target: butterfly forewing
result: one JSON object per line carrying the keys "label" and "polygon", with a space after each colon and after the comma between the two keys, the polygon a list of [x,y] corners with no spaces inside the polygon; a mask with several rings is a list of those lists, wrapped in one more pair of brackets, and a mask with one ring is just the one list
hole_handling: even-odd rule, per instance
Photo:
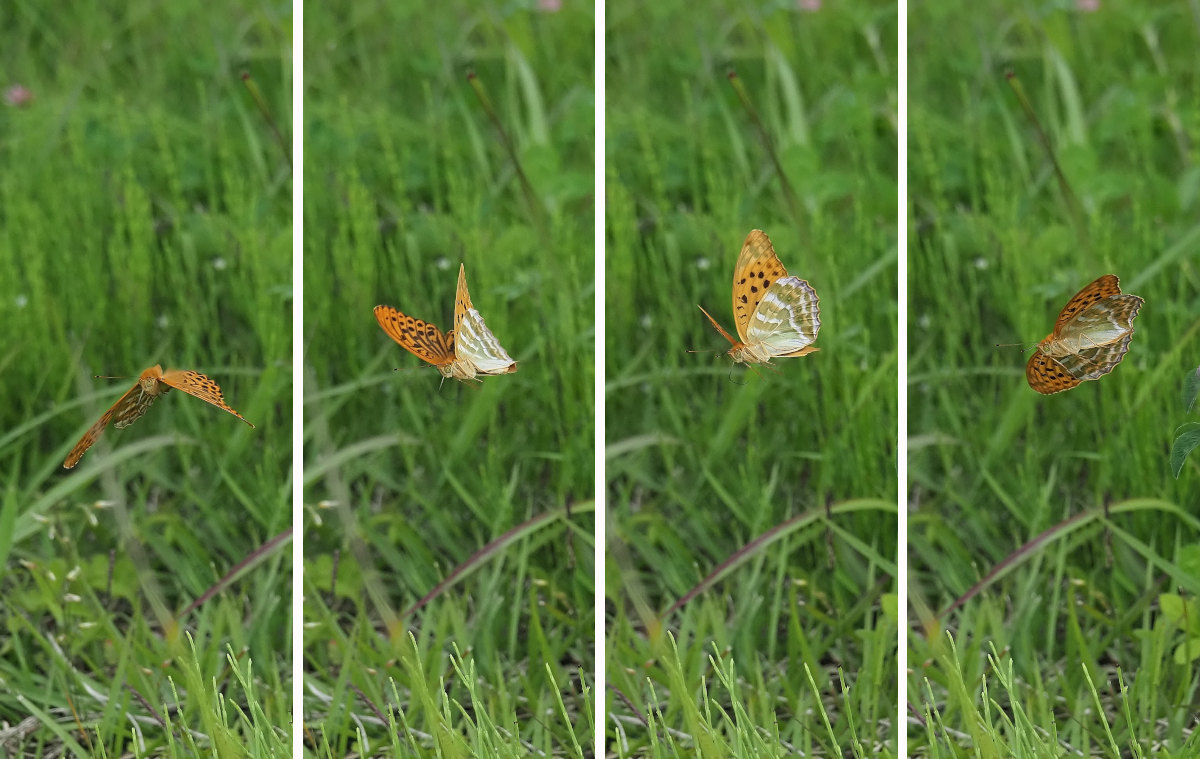
{"label": "butterfly forewing", "polygon": [[374,308],[375,317],[385,333],[404,348],[423,360],[435,366],[446,366],[454,361],[454,347],[453,332],[444,335],[437,326],[404,314],[389,306],[379,305]]}
{"label": "butterfly forewing", "polygon": [[787,276],[787,271],[779,260],[767,235],[760,230],[752,230],[746,238],[736,264],[733,283],[733,307],[737,332],[742,342],[751,342],[747,332],[752,316],[772,284]]}
{"label": "butterfly forewing", "polygon": [[220,387],[215,381],[203,374],[189,370],[168,370],[159,380],[166,385],[192,395],[232,414],[253,428],[255,426],[240,414],[225,403]]}
{"label": "butterfly forewing", "polygon": [[1105,298],[1120,294],[1119,279],[1114,275],[1109,274],[1101,277],[1086,286],[1073,296],[1062,310],[1059,315],[1054,328],[1055,333],[1060,332],[1076,315]]}
{"label": "butterfly forewing", "polygon": [[733,345],[736,347],[741,345],[741,343],[729,334],[702,306],[698,306],[700,309],[709,320],[717,331]]}
{"label": "butterfly forewing", "polygon": [[454,317],[454,328],[455,332],[459,332],[462,326],[462,322],[467,312],[473,309],[473,305],[471,301],[465,278],[465,264],[460,264],[460,269],[457,284]]}

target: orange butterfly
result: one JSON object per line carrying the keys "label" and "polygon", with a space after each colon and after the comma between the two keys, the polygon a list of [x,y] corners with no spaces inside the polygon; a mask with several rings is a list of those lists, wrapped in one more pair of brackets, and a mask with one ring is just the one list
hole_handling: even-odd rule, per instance
{"label": "orange butterfly", "polygon": [[164,373],[159,364],[144,371],[140,376],[137,383],[114,404],[83,436],[70,452],[63,465],[67,469],[74,468],[86,451],[95,443],[111,420],[118,429],[122,429],[136,422],[157,398],[174,388],[195,396],[236,416],[254,429],[252,424],[224,402],[220,389],[216,382],[204,375],[190,370],[169,370]]}
{"label": "orange butterfly", "polygon": [[746,238],[736,264],[733,283],[733,303],[736,328],[740,339],[734,340],[706,310],[700,308],[716,329],[734,346],[727,353],[736,362],[751,364],[770,364],[771,358],[798,357],[817,351],[814,343],[821,325],[818,296],[807,281],[789,275],[777,256],[767,235],[760,230],[752,230]]}
{"label": "orange butterfly", "polygon": [[517,365],[486,326],[483,319],[471,302],[465,279],[465,267],[460,264],[455,307],[454,329],[444,335],[436,325],[404,314],[389,306],[379,305],[374,308],[375,317],[385,333],[408,351],[437,368],[443,377],[465,381],[476,379],[478,375],[496,375],[516,372]]}
{"label": "orange butterfly", "polygon": [[1032,389],[1043,394],[1053,394],[1075,387],[1083,381],[1096,379],[1112,371],[1126,353],[1134,331],[1132,323],[1144,301],[1141,297],[1120,292],[1118,277],[1108,274],[1097,279],[1074,295],[1060,313],[1052,333],[1040,342],[1026,366],[1027,381]]}

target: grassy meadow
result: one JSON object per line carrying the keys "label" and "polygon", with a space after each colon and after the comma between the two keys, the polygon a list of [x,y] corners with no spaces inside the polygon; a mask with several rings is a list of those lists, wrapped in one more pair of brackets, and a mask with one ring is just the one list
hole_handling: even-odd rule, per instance
{"label": "grassy meadow", "polygon": [[[809,11],[713,3],[702,12],[679,0],[645,5],[626,0],[607,7],[605,382],[607,522],[607,750],[617,756],[894,756],[896,700],[896,426],[897,348],[896,11],[888,2],[855,2]],[[789,273],[807,280],[820,297],[821,321],[816,353],[755,372],[731,365],[727,344],[696,307],[701,304],[732,333],[732,270],[747,232],[764,229]],[[756,116],[743,105],[736,86],[742,86]]]}
{"label": "grassy meadow", "polygon": [[[566,3],[543,11],[459,2],[437,5],[407,2],[369,5],[341,3],[306,7],[304,275],[305,697],[302,714],[307,745],[316,755],[338,757],[383,746],[399,754],[458,756],[526,755],[529,751],[580,756],[593,751],[594,592],[593,213],[593,20],[591,3]],[[446,381],[382,332],[371,310],[380,303],[450,330],[459,265],[464,264],[474,306],[519,367],[515,373],[468,384]]]}
{"label": "grassy meadow", "polygon": [[[168,6],[136,0],[116,6],[69,1],[49,9],[26,1],[6,5],[0,39],[4,57],[0,129],[0,316],[6,334],[0,352],[0,625],[0,754],[28,756],[222,755],[235,745],[246,755],[276,755],[290,743],[290,557],[285,532],[291,525],[291,175],[288,159],[240,78],[248,72],[283,132],[291,127],[289,20],[286,7],[186,0]],[[169,393],[128,430],[109,428],[72,471],[61,468],[75,442],[150,365],[202,371],[220,384],[227,402],[257,426],[253,430],[232,416],[182,392]]]}
{"label": "grassy meadow", "polygon": [[[1188,3],[1022,4],[913,3],[909,21],[909,541],[911,624],[909,667],[910,753],[914,756],[1196,756],[1200,571],[1200,463],[1193,457],[1176,481],[1169,472],[1168,453],[1177,426],[1196,417],[1181,402],[1185,378],[1200,364],[1200,181],[1200,67],[1196,7]],[[1145,298],[1127,356],[1110,374],[1055,396],[1031,391],[1023,375],[1030,348],[1052,330],[1059,311],[1076,291],[1106,272],[1120,276],[1122,290]],[[1070,187],[1065,190],[1007,78],[1012,71],[1037,115]]]}

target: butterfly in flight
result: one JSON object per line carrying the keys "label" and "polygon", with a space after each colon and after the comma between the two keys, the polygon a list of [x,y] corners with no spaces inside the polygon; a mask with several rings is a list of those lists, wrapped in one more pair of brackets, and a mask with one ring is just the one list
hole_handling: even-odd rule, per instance
{"label": "butterfly in flight", "polygon": [[1026,377],[1031,388],[1042,394],[1054,394],[1074,387],[1086,380],[1094,380],[1112,371],[1126,353],[1133,334],[1133,321],[1144,301],[1141,297],[1120,292],[1118,277],[1109,274],[1096,279],[1073,296],[1058,316],[1053,332],[1040,342],[1026,365]]}
{"label": "butterfly in flight", "polygon": [[127,427],[139,419],[156,399],[174,388],[199,398],[236,416],[254,429],[254,425],[225,403],[220,388],[217,383],[205,375],[189,370],[169,370],[164,373],[159,364],[144,371],[134,386],[126,393],[87,431],[70,452],[63,465],[67,470],[75,467],[86,451],[95,443],[110,421],[119,429]]}
{"label": "butterfly in flight", "polygon": [[746,238],[735,266],[733,285],[733,304],[736,328],[740,339],[733,339],[705,309],[699,307],[713,325],[733,346],[727,353],[735,362],[750,364],[769,364],[772,358],[799,357],[818,350],[813,344],[821,325],[819,314],[819,299],[814,289],[804,280],[788,275],[766,234],[760,230],[752,230]]}
{"label": "butterfly in flight", "polygon": [[471,302],[465,279],[465,266],[460,264],[455,306],[454,329],[444,334],[436,325],[404,314],[389,306],[379,305],[374,308],[375,317],[385,333],[405,349],[438,369],[443,378],[453,378],[465,382],[476,378],[480,375],[497,375],[516,372],[517,364],[499,343]]}

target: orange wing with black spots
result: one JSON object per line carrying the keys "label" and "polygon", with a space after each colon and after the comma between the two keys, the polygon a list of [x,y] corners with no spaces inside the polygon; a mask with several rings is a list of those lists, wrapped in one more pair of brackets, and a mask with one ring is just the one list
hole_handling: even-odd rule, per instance
{"label": "orange wing with black spots", "polygon": [[455,360],[454,332],[444,333],[435,325],[404,314],[389,306],[379,305],[374,308],[375,317],[385,333],[401,346],[424,361],[438,367],[447,366]]}
{"label": "orange wing with black spots", "polygon": [[735,267],[733,286],[733,307],[736,327],[740,340],[747,343],[747,329],[751,319],[768,288],[777,281],[789,275],[777,256],[770,240],[764,232],[756,229],[751,231],[745,240]]}
{"label": "orange wing with black spots", "polygon": [[1055,333],[1061,333],[1066,325],[1081,312],[1094,305],[1102,299],[1121,294],[1118,277],[1109,274],[1102,276],[1083,288],[1070,299],[1059,315],[1054,328]]}
{"label": "orange wing with black spots", "polygon": [[[159,381],[169,387],[177,389],[207,402],[235,416],[254,429],[254,426],[239,413],[225,403],[220,387],[215,381],[203,374],[189,370],[169,370],[160,377]],[[167,392],[165,386],[162,392]]]}
{"label": "orange wing with black spots", "polygon": [[1080,384],[1081,380],[1071,376],[1063,365],[1057,360],[1036,350],[1028,362],[1026,368],[1027,380],[1031,388],[1042,394],[1053,394],[1070,389]]}

